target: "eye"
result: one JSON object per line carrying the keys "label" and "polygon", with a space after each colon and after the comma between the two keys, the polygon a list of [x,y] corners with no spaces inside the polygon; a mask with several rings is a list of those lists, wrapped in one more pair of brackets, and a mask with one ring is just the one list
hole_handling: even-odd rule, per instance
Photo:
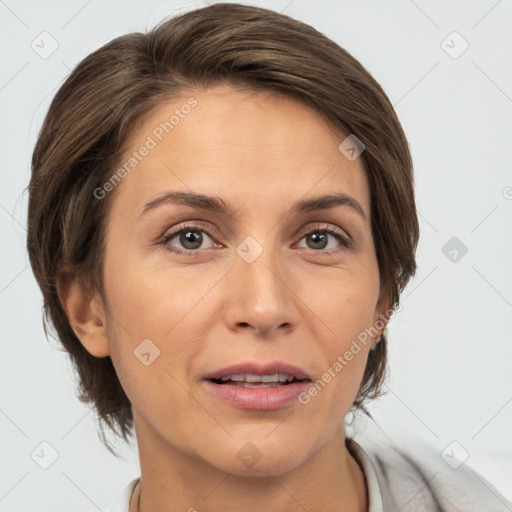
{"label": "eye", "polygon": [[[306,246],[315,252],[321,252],[329,254],[343,250],[347,250],[352,248],[352,242],[349,237],[339,230],[329,225],[317,225],[305,231],[301,231],[300,235],[308,241],[311,242]],[[342,245],[342,249],[337,249],[334,243],[334,247],[326,248],[329,244],[329,237],[334,238],[338,243]]]}
{"label": "eye", "polygon": [[[165,249],[171,252],[179,254],[192,254],[200,252],[198,249],[205,249],[202,245],[205,239],[204,234],[211,240],[209,233],[209,227],[205,224],[201,224],[196,226],[192,225],[185,225],[165,235],[165,236],[161,243]],[[175,243],[179,243],[185,250],[175,247],[171,242],[176,239]],[[206,248],[207,249],[213,247],[211,246]]]}

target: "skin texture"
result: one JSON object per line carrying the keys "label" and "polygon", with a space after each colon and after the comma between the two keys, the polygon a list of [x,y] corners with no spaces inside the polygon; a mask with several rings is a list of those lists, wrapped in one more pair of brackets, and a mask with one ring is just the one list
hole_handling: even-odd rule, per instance
{"label": "skin texture", "polygon": [[[368,507],[364,474],[345,447],[343,423],[357,393],[373,338],[307,405],[296,402],[274,411],[249,411],[228,405],[205,390],[203,375],[240,361],[284,361],[304,369],[316,382],[365,328],[373,326],[387,307],[379,302],[379,273],[370,224],[370,199],[368,183],[360,157],[351,162],[337,149],[344,136],[307,106],[275,94],[236,91],[225,85],[208,89],[189,91],[180,99],[158,106],[132,136],[128,153],[141,147],[156,127],[193,96],[198,103],[116,187],[108,220],[104,280],[107,303],[103,304],[98,294],[92,301],[73,278],[61,283],[58,292],[75,332],[87,350],[96,357],[110,356],[132,405],[141,464],[141,512],[202,511],[366,511]],[[145,204],[167,191],[192,191],[222,198],[237,210],[234,218],[173,204],[162,205],[140,216]],[[289,215],[293,201],[341,191],[359,201],[367,220],[346,205],[300,215]],[[162,239],[173,229],[201,221],[209,227],[197,249],[177,234],[166,246],[196,252],[197,256],[166,252]],[[329,233],[327,247],[316,245],[309,234],[319,224],[335,228],[354,242],[350,250]],[[247,263],[235,250],[250,235],[264,250],[253,263]],[[147,338],[161,351],[150,365],[143,365],[133,352]],[[249,441],[262,456],[253,467],[245,467],[236,454]]]}

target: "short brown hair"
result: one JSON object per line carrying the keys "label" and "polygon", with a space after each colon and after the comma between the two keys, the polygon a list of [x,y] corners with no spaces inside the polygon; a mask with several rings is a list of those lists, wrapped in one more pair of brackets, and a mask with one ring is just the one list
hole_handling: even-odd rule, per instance
{"label": "short brown hair", "polygon": [[[78,340],[59,301],[56,284],[64,271],[74,273],[90,293],[97,291],[104,297],[102,276],[106,222],[113,194],[100,201],[95,198],[94,190],[106,182],[120,161],[129,136],[156,106],[177,97],[192,88],[226,84],[239,88],[284,94],[311,107],[342,133],[355,135],[366,147],[360,157],[369,181],[371,204],[371,225],[380,275],[381,294],[391,306],[398,306],[400,293],[416,270],[415,255],[419,232],[414,196],[412,161],[405,135],[390,101],[378,83],[358,61],[334,42],[310,26],[272,10],[239,4],[221,3],[187,12],[166,20],[147,33],[131,33],[114,39],[86,57],[75,68],[54,97],[39,134],[32,158],[32,173],[29,190],[27,247],[31,265],[44,299],[44,328],[51,322],[79,376],[79,400],[94,405],[99,419],[124,440],[134,432],[131,405],[120,383],[110,357],[97,358],[90,354]],[[385,334],[381,342],[370,352],[361,385],[352,408],[365,410],[364,401],[381,395],[387,364],[387,343]],[[102,441],[113,452],[100,428]]]}

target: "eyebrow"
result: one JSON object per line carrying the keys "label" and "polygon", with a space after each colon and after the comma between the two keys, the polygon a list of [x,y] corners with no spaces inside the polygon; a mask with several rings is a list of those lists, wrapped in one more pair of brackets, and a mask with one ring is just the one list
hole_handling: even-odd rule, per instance
{"label": "eyebrow", "polygon": [[[178,191],[164,193],[157,198],[145,204],[140,216],[162,204],[178,204],[225,215],[230,217],[234,217],[238,209],[227,203],[221,198],[192,192]],[[303,199],[298,201],[291,206],[291,214],[302,214],[332,208],[336,206],[346,206],[357,212],[366,222],[367,219],[366,214],[358,201],[352,197],[343,193],[339,192],[334,194],[323,195],[307,199]]]}

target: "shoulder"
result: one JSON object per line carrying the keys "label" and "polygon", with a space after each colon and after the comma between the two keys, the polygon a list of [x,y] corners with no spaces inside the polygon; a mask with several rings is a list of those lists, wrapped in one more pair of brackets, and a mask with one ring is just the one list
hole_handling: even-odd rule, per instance
{"label": "shoulder", "polygon": [[[512,503],[507,500],[483,477],[466,464],[448,458],[454,454],[443,454],[433,446],[412,437],[400,439],[400,446],[380,431],[365,428],[363,433],[347,437],[347,447],[360,464],[367,477],[367,482],[370,494],[370,512],[383,512],[399,510],[403,512],[476,512],[512,512]],[[372,494],[374,502],[381,501],[376,508],[372,507]]]}
{"label": "shoulder", "polygon": [[140,476],[131,481],[111,500],[106,509],[105,512],[129,512],[129,504],[132,493],[135,487],[140,479]]}

